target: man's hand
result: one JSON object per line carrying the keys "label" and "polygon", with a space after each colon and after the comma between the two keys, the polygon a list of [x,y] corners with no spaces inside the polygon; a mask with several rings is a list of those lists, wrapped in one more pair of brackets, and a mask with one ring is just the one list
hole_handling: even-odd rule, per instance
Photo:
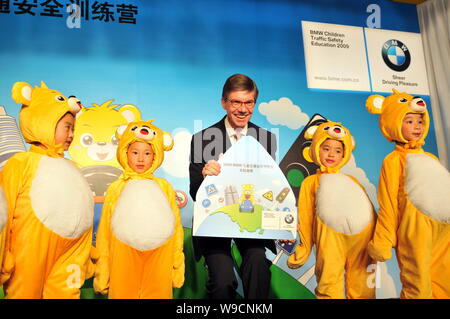
{"label": "man's hand", "polygon": [[293,244],[297,241],[295,240],[277,240],[281,243],[286,244]]}
{"label": "man's hand", "polygon": [[214,176],[218,175],[221,171],[221,167],[219,163],[218,162],[214,160],[211,160],[207,162],[207,164],[203,167],[202,172],[202,174],[204,178],[207,176]]}

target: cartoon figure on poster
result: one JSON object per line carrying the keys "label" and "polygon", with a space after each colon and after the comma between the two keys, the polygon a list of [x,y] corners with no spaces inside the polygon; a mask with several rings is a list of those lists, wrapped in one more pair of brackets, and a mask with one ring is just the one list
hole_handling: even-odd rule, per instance
{"label": "cartoon figure on poster", "polygon": [[194,209],[193,236],[199,236],[230,237],[235,238],[283,239],[295,239],[296,226],[295,199],[287,181],[280,169],[273,159],[255,138],[247,136],[242,138],[228,150],[219,160],[223,173],[218,176],[210,176],[206,177],[199,189]]}
{"label": "cartoon figure on poster", "polygon": [[433,154],[425,152],[423,148],[430,124],[430,119],[425,101],[421,98],[394,90],[391,96],[372,95],[367,99],[366,106],[370,113],[379,114],[379,126],[384,137],[390,142],[395,142],[395,149],[383,160],[378,187],[378,200],[380,208],[374,237],[368,247],[369,254],[377,261],[385,261],[392,257],[392,248],[395,248],[400,271],[400,278],[402,285],[401,298],[450,298],[450,175]]}

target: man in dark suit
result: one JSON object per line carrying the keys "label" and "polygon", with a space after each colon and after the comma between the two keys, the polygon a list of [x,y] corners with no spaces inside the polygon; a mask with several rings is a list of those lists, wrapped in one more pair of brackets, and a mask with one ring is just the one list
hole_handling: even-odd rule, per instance
{"label": "man in dark suit", "polygon": [[[190,176],[190,195],[195,201],[197,192],[203,180],[207,176],[220,174],[220,165],[217,161],[219,157],[223,153],[242,136],[247,135],[252,136],[259,141],[275,160],[276,146],[276,139],[275,135],[257,126],[250,122],[258,95],[258,90],[254,81],[245,75],[235,74],[228,78],[223,87],[221,103],[227,115],[217,123],[195,134],[192,139],[189,170]],[[206,284],[209,296],[214,299],[232,299],[236,296],[237,281],[235,277],[231,252],[231,238],[207,237],[193,237],[193,243],[197,262],[204,255],[210,278]],[[241,274],[244,290],[244,298],[268,298],[271,276],[269,268],[271,263],[265,256],[265,247],[276,253],[275,245],[273,240],[264,240],[236,238],[234,241],[242,256]]]}

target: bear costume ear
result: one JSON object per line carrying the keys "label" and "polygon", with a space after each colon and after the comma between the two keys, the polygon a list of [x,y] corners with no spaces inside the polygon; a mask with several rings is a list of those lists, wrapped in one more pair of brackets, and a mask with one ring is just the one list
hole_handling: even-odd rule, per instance
{"label": "bear costume ear", "polygon": [[354,150],[356,146],[356,143],[354,138],[352,134],[351,136],[352,150]]}
{"label": "bear costume ear", "polygon": [[12,98],[16,103],[28,106],[31,102],[31,98],[33,89],[28,83],[24,82],[17,82],[13,85],[12,92]]}
{"label": "bear costume ear", "polygon": [[172,149],[174,144],[174,141],[169,132],[163,132],[163,141],[164,151],[168,151]]}
{"label": "bear costume ear", "polygon": [[366,101],[366,107],[369,112],[373,114],[380,114],[382,113],[383,103],[385,99],[385,97],[380,95],[371,95]]}
{"label": "bear costume ear", "polygon": [[312,147],[308,146],[303,149],[302,154],[305,160],[306,160],[311,163],[313,163],[313,161],[310,154],[310,148]]}
{"label": "bear costume ear", "polygon": [[125,117],[125,118],[128,122],[129,123],[133,121],[137,121],[141,120],[141,114],[139,110],[136,106],[129,104],[125,104],[127,105],[122,105],[118,110],[119,113],[121,113],[121,115]]}
{"label": "bear costume ear", "polygon": [[76,113],[76,119],[78,119],[80,115],[86,112],[85,108],[83,107],[82,107],[79,112]]}
{"label": "bear costume ear", "polygon": [[305,139],[310,140],[312,140],[313,136],[316,131],[318,127],[317,125],[313,126],[312,126],[307,129],[304,135]]}
{"label": "bear costume ear", "polygon": [[116,138],[120,140],[124,133],[127,127],[127,125],[122,125],[118,127],[115,133]]}

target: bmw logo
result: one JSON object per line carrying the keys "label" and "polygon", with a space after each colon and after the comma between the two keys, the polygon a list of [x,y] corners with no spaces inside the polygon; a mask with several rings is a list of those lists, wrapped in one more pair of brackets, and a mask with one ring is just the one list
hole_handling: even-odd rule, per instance
{"label": "bmw logo", "polygon": [[294,220],[294,217],[290,214],[289,214],[285,216],[285,221],[287,224],[291,224]]}
{"label": "bmw logo", "polygon": [[401,72],[406,70],[409,67],[411,60],[410,52],[409,51],[405,44],[398,40],[392,39],[387,41],[383,45],[382,52],[382,56],[384,61],[389,68],[395,71]]}

